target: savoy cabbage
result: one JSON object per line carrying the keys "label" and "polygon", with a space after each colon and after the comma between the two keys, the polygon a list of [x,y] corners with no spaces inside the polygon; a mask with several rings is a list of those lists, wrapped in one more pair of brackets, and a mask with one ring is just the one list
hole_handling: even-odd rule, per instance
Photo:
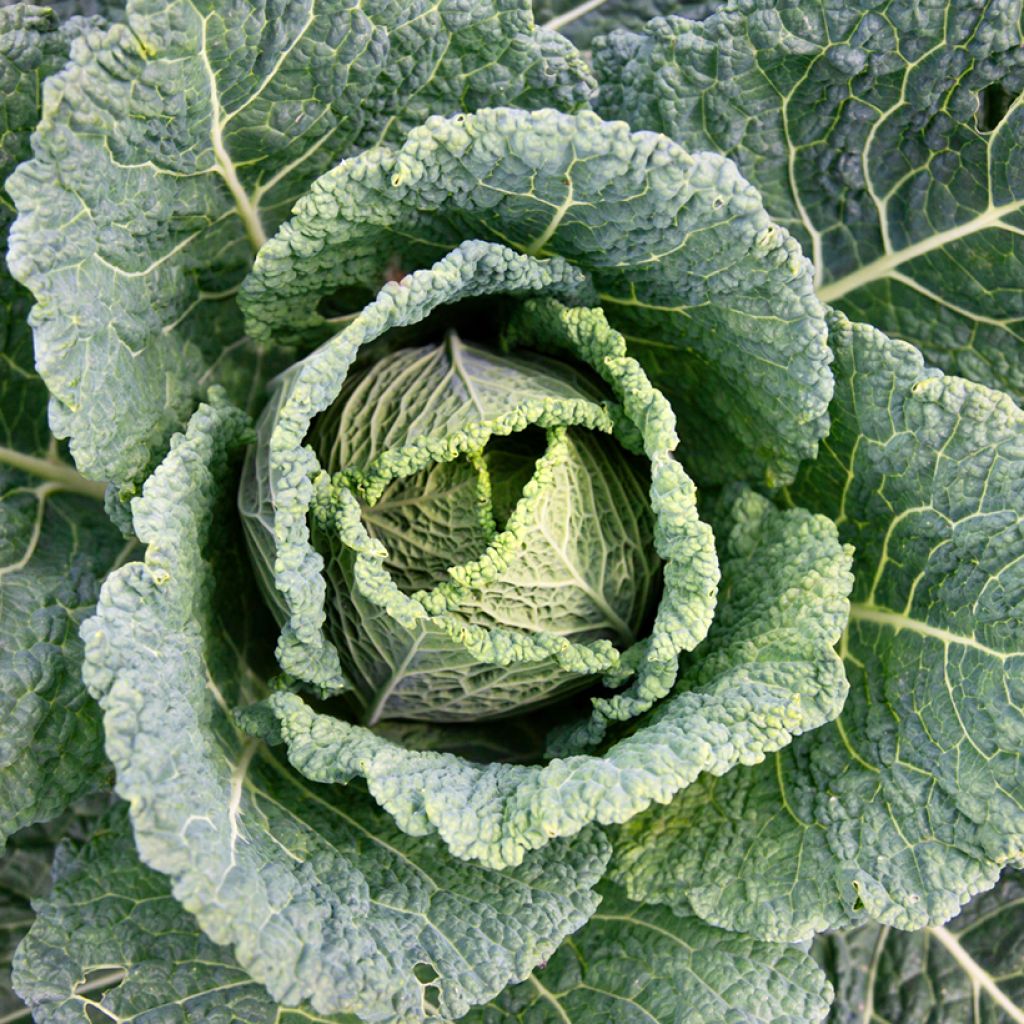
{"label": "savoy cabbage", "polygon": [[0,7],[0,225],[7,255],[0,286],[0,896],[0,1021],[474,1024],[1024,1021],[1020,867],[1024,867],[1024,92],[1022,2],[647,2],[454,0],[99,0]]}

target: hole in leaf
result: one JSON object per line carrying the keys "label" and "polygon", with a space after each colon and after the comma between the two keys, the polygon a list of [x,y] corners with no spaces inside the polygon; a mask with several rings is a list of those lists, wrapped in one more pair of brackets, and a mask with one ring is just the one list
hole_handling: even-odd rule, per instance
{"label": "hole in leaf", "polygon": [[440,989],[435,985],[429,985],[423,989],[423,1008],[432,1014],[438,1014],[440,1011]]}
{"label": "hole in leaf", "polygon": [[90,1024],[117,1024],[118,1018],[93,1002],[88,1002],[85,1006],[85,1015]]}
{"label": "hole in leaf", "polygon": [[976,115],[976,124],[979,131],[983,133],[991,132],[1001,123],[1014,99],[1013,95],[999,82],[993,82],[980,92],[978,99],[978,107]]}
{"label": "hole in leaf", "polygon": [[122,968],[103,967],[87,971],[81,981],[76,984],[73,991],[75,995],[83,998],[85,1015],[92,1024],[111,1024],[119,1019],[116,1016],[104,1009],[100,1002],[106,994],[119,986],[125,979],[127,971]]}
{"label": "hole in leaf", "polygon": [[117,1018],[97,1004],[89,1002],[85,1004],[85,1015],[90,1024],[116,1024]]}
{"label": "hole in leaf", "polygon": [[414,975],[422,984],[427,985],[438,978],[438,973],[432,965],[427,963],[417,963],[413,970]]}

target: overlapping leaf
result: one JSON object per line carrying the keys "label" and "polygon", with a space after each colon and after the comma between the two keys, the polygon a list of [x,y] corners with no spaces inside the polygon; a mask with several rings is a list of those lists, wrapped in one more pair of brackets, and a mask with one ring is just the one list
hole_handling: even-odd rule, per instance
{"label": "overlapping leaf", "polygon": [[[633,645],[654,600],[661,563],[654,545],[654,513],[640,467],[611,436],[610,394],[603,395],[570,366],[537,356],[514,356],[466,343],[450,332],[444,343],[406,349],[377,362],[355,388],[344,388],[338,417],[317,417],[314,446],[325,470],[334,474],[326,495],[332,504],[345,496],[362,497],[360,524],[341,529],[328,517],[318,531],[331,596],[327,606],[329,632],[369,725],[383,719],[478,720],[539,705],[593,682],[593,673],[616,663],[618,651]],[[710,529],[699,524],[691,497],[687,571],[697,593],[690,619],[704,630],[710,617],[717,574]],[[395,591],[367,585],[363,552],[368,537],[385,545],[385,568],[396,588],[432,613],[413,625],[387,614]],[[541,412],[544,446],[538,456],[495,447],[524,441],[520,432],[503,433],[530,410]],[[474,638],[509,639],[520,647],[531,637],[538,651],[515,662],[487,659],[480,640],[466,644],[467,626]],[[521,494],[508,496],[509,485],[520,462],[528,464]],[[582,429],[583,420],[596,422],[605,432]],[[500,518],[495,504],[513,504]]]}
{"label": "overlapping leaf", "polygon": [[916,350],[835,313],[831,319],[837,385],[832,430],[819,459],[807,466],[787,495],[795,502],[829,515],[855,549],[855,586],[849,626],[840,645],[852,690],[840,717],[762,764],[693,786],[672,804],[639,816],[620,831],[614,872],[638,899],[687,900],[708,921],[773,937],[797,937],[869,916],[893,927],[915,928],[948,920],[973,893],[992,887],[1002,866],[1024,859],[1024,535],[1021,500],[1024,489],[1024,415],[1006,395],[926,368]]}
{"label": "overlapping leaf", "polygon": [[[428,266],[465,239],[490,240],[535,257],[559,256],[587,275],[613,327],[621,331],[654,385],[670,399],[680,423],[681,460],[697,481],[742,478],[780,482],[791,478],[801,458],[812,456],[827,426],[826,407],[832,388],[822,308],[812,294],[810,271],[793,239],[766,216],[760,198],[730,162],[710,153],[692,155],[666,139],[593,116],[497,109],[453,118],[432,118],[398,146],[381,146],[343,163],[317,181],[296,208],[294,216],[263,249],[241,294],[250,332],[262,341],[330,336],[337,324],[321,308],[324,299],[374,287],[386,266],[398,257],[402,270]],[[336,310],[341,315],[356,313],[362,299]]]}
{"label": "overlapping leaf", "polygon": [[16,1014],[24,1005],[13,989],[11,981],[11,967],[17,947],[33,923],[32,900],[46,893],[49,888],[50,872],[53,846],[36,826],[19,834],[0,857],[0,987],[0,1018],[18,1020]]}
{"label": "overlapping leaf", "polygon": [[[242,970],[230,951],[208,940],[173,897],[168,880],[138,862],[124,808],[114,813],[74,861],[66,857],[52,896],[39,904],[40,914],[18,958],[17,981],[39,1024],[71,1024],[96,1011],[125,1024],[135,1024],[168,1007],[195,1020],[213,1015],[227,1024],[298,1024],[306,1020],[356,1023],[354,1016],[323,1017],[307,1006],[292,1011],[280,1006]],[[804,952],[716,930],[693,917],[680,918],[664,908],[643,908],[627,900],[613,887],[604,887],[602,905],[592,920],[526,981],[505,991],[497,1000],[460,1018],[466,1024],[505,1024],[515,1020],[546,1024],[656,1021],[665,1024],[807,1024],[821,1020],[828,1009],[828,982]]]}
{"label": "overlapping leaf", "polygon": [[12,986],[11,969],[16,950],[35,920],[35,901],[50,893],[52,870],[56,862],[66,859],[65,852],[59,844],[66,840],[82,841],[108,806],[110,799],[104,794],[77,802],[72,809],[45,825],[34,825],[20,831],[12,837],[4,853],[0,855],[0,1019],[10,1024],[29,1017],[29,1012]]}
{"label": "overlapping leaf", "polygon": [[[85,481],[61,458],[46,426],[46,389],[33,370],[31,333],[26,322],[31,297],[11,279],[4,262],[0,266],[0,850],[7,835],[32,822],[43,821],[61,812],[68,802],[99,783],[105,772],[98,713],[81,684],[78,625],[91,611],[101,578],[124,543],[102,513],[103,488]],[[0,146],[0,182],[29,151],[28,138],[38,115],[38,97],[42,79],[65,61],[69,39],[46,9],[21,5],[0,10],[0,103],[5,124]],[[0,261],[5,250],[12,214],[7,194],[0,191]]]}
{"label": "overlapping leaf", "polygon": [[103,820],[79,854],[62,856],[52,893],[37,901],[38,915],[15,963],[15,982],[38,1024],[70,1024],[97,1016],[126,1024],[151,1019],[153,1014],[173,1012],[193,1021],[212,1017],[227,1024],[298,1024],[303,1021],[355,1024],[358,1019],[350,1015],[323,1017],[305,1006],[292,1013],[274,1002],[265,990],[246,973],[228,949],[209,940],[173,896],[169,879],[139,862],[125,805],[120,806]]}
{"label": "overlapping leaf", "polygon": [[544,766],[471,763],[449,754],[405,750],[362,728],[314,711],[295,693],[275,693],[249,722],[250,729],[287,742],[290,760],[309,778],[326,783],[364,776],[373,796],[410,835],[436,832],[456,855],[496,867],[514,865],[558,836],[574,835],[594,820],[604,823],[624,822],[654,802],[665,802],[704,773],[722,774],[737,764],[752,764],[838,713],[847,689],[841,665],[833,650],[846,619],[849,554],[836,542],[833,524],[798,509],[782,513],[751,491],[734,495],[722,511],[719,547],[723,575],[721,603],[709,636],[687,663],[676,691],[604,754],[552,760]]}
{"label": "overlapping leaf", "polygon": [[223,380],[242,398],[260,391],[265,373],[244,347],[234,295],[258,245],[271,233],[312,179],[342,157],[406,131],[432,113],[468,109],[497,100],[528,106],[578,107],[591,95],[590,77],[579,55],[558,34],[535,31],[526,0],[485,0],[481,3],[375,0],[307,0],[282,6],[262,0],[130,0],[126,23],[87,34],[74,48],[72,63],[47,85],[34,159],[21,169],[11,187],[22,212],[14,234],[12,266],[37,297],[34,318],[38,367],[52,394],[51,421],[59,436],[70,436],[75,460],[87,475],[129,486],[143,476],[210,381]]}
{"label": "overlapping leaf", "polygon": [[730,1024],[813,1024],[826,1018],[832,991],[804,953],[794,947],[770,944],[713,928],[689,914],[680,917],[663,907],[638,905],[626,899],[615,885],[604,884],[602,904],[588,925],[564,944],[549,964],[521,985],[510,988],[492,1004],[465,1017],[464,1024]]}
{"label": "overlapping leaf", "polygon": [[888,1021],[903,1024],[984,1024],[1020,1024],[1024,1019],[1024,883],[1021,872],[1008,869],[994,889],[976,898],[949,924],[908,933],[874,923],[816,940],[816,953],[833,980],[836,996],[829,1018],[830,1024],[860,1024],[867,1021]]}
{"label": "overlapping leaf", "polygon": [[[260,689],[233,633],[224,628],[241,591],[253,582],[232,572],[230,526],[236,476],[229,457],[249,437],[246,417],[217,396],[214,406],[202,405],[132,507],[137,531],[148,547],[145,563],[132,563],[112,574],[104,586],[97,615],[82,627],[87,646],[86,681],[103,706],[108,753],[117,770],[117,792],[131,802],[135,838],[144,862],[173,877],[175,896],[215,942],[230,945],[242,966],[285,1005],[308,1001],[318,1013],[353,1012],[369,1021],[439,1020],[460,1015],[526,975],[587,919],[598,901],[592,890],[606,865],[607,845],[596,830],[550,847],[514,871],[500,873],[454,860],[437,839],[409,839],[357,785],[338,790],[308,784],[258,742],[238,733],[231,713]],[[421,982],[418,966],[428,965],[435,979]]]}
{"label": "overlapping leaf", "polygon": [[915,344],[934,365],[1024,396],[1024,14],[1020,3],[948,2],[925,5],[906,0],[826,4],[816,0],[736,0],[701,24],[674,17],[656,21],[639,33],[613,33],[598,47],[594,62],[602,85],[598,108],[605,116],[626,118],[634,127],[662,131],[690,150],[710,149],[734,158],[745,176],[760,189],[769,212],[793,232],[815,264],[819,297],[851,315]]}

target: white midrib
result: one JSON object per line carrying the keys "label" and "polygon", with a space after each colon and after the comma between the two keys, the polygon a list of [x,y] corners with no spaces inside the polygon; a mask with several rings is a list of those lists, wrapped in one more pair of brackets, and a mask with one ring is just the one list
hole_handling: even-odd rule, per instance
{"label": "white midrib", "polygon": [[908,631],[939,640],[945,645],[958,645],[971,648],[1003,661],[1023,653],[1014,651],[1001,651],[990,647],[974,639],[910,617],[905,614],[863,604],[852,604],[850,610],[850,620],[867,622],[891,628],[897,631]]}
{"label": "white midrib", "polygon": [[242,794],[252,759],[260,745],[260,740],[253,739],[247,743],[237,764],[232,773],[230,785],[230,794],[228,808],[230,854],[228,871],[235,866],[237,849],[241,833],[240,823]]}
{"label": "white midrib", "polygon": [[251,244],[256,251],[267,241],[267,236],[256,206],[239,179],[235,165],[224,143],[223,136],[223,126],[224,122],[216,78],[207,53],[207,36],[208,17],[203,19],[200,55],[208,81],[211,109],[211,120],[210,139],[218,172],[229,189]]}
{"label": "white midrib", "polygon": [[560,31],[561,29],[604,5],[608,0],[585,0],[568,11],[545,22],[541,27],[553,31]]}
{"label": "white midrib", "polygon": [[574,198],[574,187],[571,173],[576,161],[575,155],[566,170],[567,190],[564,199],[555,209],[545,229],[524,247],[525,254],[534,257],[538,257],[557,230],[569,210],[576,204]]}
{"label": "white midrib", "polygon": [[536,978],[534,974],[530,974],[529,980],[537,990],[543,999],[547,1001],[555,1010],[563,1024],[573,1024],[572,1018],[568,1014],[557,996],[548,989]]}
{"label": "white midrib", "polygon": [[0,445],[0,462],[56,485],[59,490],[74,493],[100,501],[104,500],[106,485],[86,478],[69,465],[56,459],[37,457]]}
{"label": "white midrib", "polygon": [[929,932],[944,948],[968,977],[974,987],[981,990],[998,1005],[1015,1024],[1024,1024],[1024,1009],[1013,1002],[999,986],[993,976],[980,965],[964,948],[955,935],[942,925],[928,928]]}
{"label": "white midrib", "polygon": [[893,271],[905,263],[977,232],[996,225],[1001,219],[1024,208],[1024,200],[1001,206],[992,206],[976,217],[957,226],[930,236],[910,246],[881,256],[852,272],[817,289],[818,296],[823,302],[832,303],[858,288],[888,276]]}
{"label": "white midrib", "polygon": [[400,664],[394,668],[387,681],[381,688],[369,710],[365,725],[372,727],[378,723],[384,712],[388,701],[400,683],[404,679],[406,671],[417,653],[425,637],[425,633],[421,633],[406,652]]}

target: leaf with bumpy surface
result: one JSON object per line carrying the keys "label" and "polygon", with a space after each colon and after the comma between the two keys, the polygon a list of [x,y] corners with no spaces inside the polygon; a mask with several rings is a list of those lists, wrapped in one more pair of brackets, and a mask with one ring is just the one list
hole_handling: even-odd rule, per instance
{"label": "leaf with bumpy surface", "polygon": [[[443,308],[480,295],[520,296],[543,291],[573,295],[583,276],[559,258],[538,260],[492,242],[463,243],[433,266],[390,284],[338,334],[282,375],[258,425],[257,443],[249,453],[239,499],[252,555],[283,628],[277,648],[279,666],[297,682],[322,694],[363,690],[366,720],[372,723],[391,696],[410,717],[463,717],[496,713],[543,700],[568,687],[631,663],[615,682],[635,676],[644,710],[672,687],[681,650],[692,650],[706,634],[713,611],[718,573],[711,530],[697,515],[695,487],[673,455],[678,444],[674,415],[599,309],[567,308],[552,300],[525,302],[507,326],[504,342],[579,361],[608,385],[602,390],[566,365],[546,358],[502,357],[484,348],[447,359],[443,345],[411,390],[367,399],[375,414],[367,419],[357,391],[354,407],[366,426],[345,432],[354,464],[333,476],[337,436],[321,455],[303,443],[314,420],[344,398],[350,370],[362,349],[396,328],[418,325]],[[509,519],[498,531],[485,484],[472,514],[490,519],[487,548],[448,564],[448,578],[429,590],[404,594],[392,574],[388,549],[366,529],[357,489],[370,508],[392,479],[476,452],[481,459],[491,440],[517,436],[532,427],[550,430],[549,442]],[[552,607],[551,589],[572,600],[564,559],[587,536],[600,538],[594,547],[634,544],[645,551],[638,570],[610,571],[647,603],[659,559],[665,584],[649,633],[621,653],[607,637],[589,637]],[[596,451],[620,440],[599,441],[603,434],[622,433],[634,454],[643,451],[650,482],[631,491],[647,517],[648,539],[636,541],[636,529],[616,534],[610,520],[564,532],[565,513],[597,499],[601,487],[584,473],[586,498],[572,499],[570,428],[592,436]],[[598,622],[591,595],[602,590],[601,556],[581,569],[590,590],[585,621]],[[416,357],[416,352],[386,357],[369,372],[371,381]],[[599,454],[594,472],[609,465]],[[351,681],[369,663],[367,678]]]}
{"label": "leaf with bumpy surface", "polygon": [[[588,918],[599,900],[592,891],[607,861],[607,843],[596,829],[551,847],[513,871],[503,873],[456,861],[435,838],[409,839],[358,785],[341,789],[311,785],[257,741],[238,732],[231,712],[262,690],[223,619],[252,580],[235,579],[225,568],[244,560],[230,532],[236,475],[230,457],[250,436],[247,418],[216,394],[213,405],[201,405],[132,506],[136,530],[147,547],[146,563],[132,563],[112,573],[103,587],[96,616],[82,627],[86,646],[86,681],[104,708],[107,751],[117,770],[117,792],[130,802],[136,842],[144,862],[173,877],[175,896],[215,942],[231,946],[241,966],[287,1006],[308,1001],[318,1013],[353,1012],[369,1021],[433,1021],[459,1016],[524,976]],[[420,981],[422,965],[429,966],[433,980]]]}
{"label": "leaf with bumpy surface", "polygon": [[536,19],[542,26],[562,33],[580,47],[590,46],[596,36],[617,29],[639,29],[649,20],[662,15],[679,15],[698,20],[706,17],[721,5],[722,0],[534,0],[533,6]]}
{"label": "leaf with bumpy surface", "polygon": [[53,846],[37,825],[13,837],[4,854],[0,856],[0,964],[0,1020],[19,1020],[18,1011],[24,1009],[24,1004],[14,990],[11,981],[11,966],[17,947],[33,923],[34,917],[31,901],[48,892]]}
{"label": "leaf with bumpy surface", "polygon": [[[297,1024],[304,1020],[357,1024],[351,1015],[323,1017],[305,1005],[291,1012],[278,1004],[242,970],[229,950],[208,940],[173,897],[168,879],[138,862],[125,809],[118,808],[73,861],[66,857],[52,895],[38,904],[39,915],[17,958],[16,979],[39,1024],[77,1024],[85,1011],[129,1024],[142,1023],[160,1008],[172,1005],[193,1020],[215,1013],[226,1024]],[[825,977],[805,952],[714,929],[692,916],[679,917],[662,907],[641,907],[625,899],[616,887],[602,886],[602,904],[592,919],[526,980],[460,1019],[465,1024],[508,1024],[524,1020],[539,1024],[633,1024],[811,1024],[824,1018],[830,993]]]}
{"label": "leaf with bumpy surface", "polygon": [[604,884],[602,905],[587,925],[565,943],[548,964],[489,1004],[464,1018],[462,1024],[732,1024],[813,1024],[826,1018],[831,994],[827,981],[805,952],[790,946],[776,945],[711,927],[691,914],[677,915],[663,907],[638,905],[625,898],[617,886]]}
{"label": "leaf with bumpy surface", "polygon": [[[82,650],[77,627],[91,611],[101,578],[124,543],[103,513],[103,488],[84,479],[60,458],[46,424],[46,390],[32,367],[32,336],[26,321],[31,299],[0,264],[0,611],[0,850],[7,835],[28,824],[54,817],[73,799],[97,785],[105,773],[99,714],[80,682]],[[24,5],[0,9],[0,95],[5,129],[0,142],[0,182],[29,151],[29,136],[38,115],[38,95],[42,79],[65,61],[68,43],[51,11]],[[4,251],[12,214],[6,194],[0,192],[0,253]]]}
{"label": "leaf with bumpy surface", "polygon": [[[610,400],[567,365],[535,355],[514,356],[464,342],[450,332],[444,343],[406,349],[377,360],[365,375],[347,376],[342,395],[317,422],[310,440],[326,473],[357,496],[365,532],[388,549],[384,566],[399,590],[424,603],[435,601],[463,627],[518,636],[556,635],[559,655],[523,660],[517,666],[488,662],[459,638],[422,621],[412,626],[386,616],[387,603],[363,585],[358,548],[330,522],[313,531],[325,558],[331,598],[326,607],[330,634],[362,706],[360,719],[372,725],[381,719],[477,720],[542,704],[594,682],[593,674],[564,667],[567,649],[611,655],[610,644],[633,645],[653,600],[660,564],[653,537],[654,515],[639,467],[609,434],[556,425],[556,408],[600,414]],[[494,446],[516,442],[518,434],[484,436],[530,405],[547,411],[544,449],[539,456],[520,455],[529,465],[525,484],[508,515],[499,522],[492,492],[506,488],[504,473],[514,454]],[[699,621],[709,620],[715,581],[700,577]],[[710,529],[697,527],[709,565],[714,566]],[[468,440],[472,448],[457,458],[456,438]],[[433,462],[420,469],[421,453],[429,449]]]}
{"label": "leaf with bumpy surface", "polygon": [[255,731],[288,744],[290,760],[309,778],[323,782],[365,777],[371,793],[409,834],[437,833],[455,854],[496,867],[514,865],[558,836],[573,835],[595,820],[604,824],[626,821],[655,802],[665,802],[705,772],[722,774],[737,764],[755,764],[799,734],[835,717],[842,705],[847,683],[833,648],[846,620],[850,554],[839,545],[831,522],[798,509],[781,512],[755,493],[741,490],[721,508],[722,598],[708,637],[685,662],[676,690],[645,718],[637,719],[635,731],[600,755],[576,755],[537,766],[469,763],[449,754],[405,750],[360,727],[315,712],[296,693],[274,693],[246,724]]}
{"label": "leaf with bumpy surface", "polygon": [[[398,146],[383,145],[345,162],[315,182],[276,237],[262,249],[240,298],[251,334],[264,341],[331,335],[336,325],[319,307],[339,289],[375,289],[387,261],[397,254],[404,270],[428,267],[465,239],[488,240],[533,257],[561,257],[592,282],[611,325],[625,335],[630,352],[673,405],[680,424],[680,459],[697,482],[738,479],[785,483],[827,430],[826,408],[832,389],[823,309],[813,294],[810,269],[793,239],[766,216],[759,194],[740,177],[731,162],[711,153],[690,154],[664,137],[631,131],[626,124],[605,122],[589,112],[576,115],[496,109],[450,118],[432,117]],[[354,315],[362,301],[343,311]]]}
{"label": "leaf with bumpy surface", "polygon": [[826,4],[816,0],[736,0],[701,24],[674,17],[653,22],[640,33],[614,32],[599,46],[594,61],[602,86],[598,108],[605,116],[623,117],[635,127],[662,131],[691,150],[710,149],[734,158],[747,178],[762,192],[767,210],[797,236],[817,268],[819,297],[850,315],[915,344],[933,365],[1024,397],[1024,17],[1020,3],[946,2],[925,5],[907,0]]}
{"label": "leaf with bumpy surface", "polygon": [[352,1015],[324,1017],[304,1006],[292,1012],[274,1002],[265,989],[247,974],[228,949],[209,940],[175,899],[168,878],[139,862],[125,805],[110,812],[76,856],[67,851],[61,858],[52,893],[36,902],[37,916],[15,960],[15,982],[37,1024],[78,1024],[83,1020],[114,1020],[124,1024],[147,1021],[172,1007],[188,1021],[215,1019],[223,1024],[298,1024],[305,1021],[342,1024],[359,1024]]}
{"label": "leaf with bumpy surface", "polygon": [[81,801],[71,810],[45,825],[34,825],[22,830],[12,837],[5,851],[0,857],[0,1019],[6,1024],[29,1019],[30,1013],[12,985],[11,967],[18,946],[34,922],[36,902],[50,891],[52,870],[55,863],[61,861],[64,853],[59,845],[64,839],[80,841],[89,833],[110,802],[105,796]]}
{"label": "leaf with bumpy surface", "polygon": [[901,1024],[1024,1024],[1024,874],[1008,868],[994,889],[976,898],[949,924],[909,933],[873,923],[817,939],[814,951],[833,981],[836,996],[828,1021],[832,1024],[863,1024],[874,1021]]}
{"label": "leaf with bumpy surface", "polygon": [[626,883],[634,898],[671,902],[681,897],[709,922],[770,937],[795,938],[868,917],[910,930],[949,919],[972,894],[992,887],[1002,867],[1024,857],[1024,533],[1020,498],[1024,491],[1024,415],[1006,395],[926,368],[917,350],[837,314],[831,317],[837,387],[831,409],[833,428],[818,460],[806,466],[787,494],[794,502],[829,516],[856,551],[851,620],[840,646],[851,688],[841,716],[763,763],[690,788],[669,807],[659,807],[631,821],[617,836],[613,875]]}
{"label": "leaf with bumpy surface", "polygon": [[53,396],[50,419],[59,436],[69,436],[78,467],[90,477],[115,480],[128,493],[158,457],[210,381],[230,382],[240,396],[264,381],[232,363],[242,331],[234,296],[254,252],[316,176],[341,158],[403,133],[432,113],[465,109],[496,102],[573,108],[586,102],[592,91],[588,70],[569,42],[554,33],[535,30],[527,0],[487,0],[469,5],[457,0],[303,0],[281,6],[268,0],[130,0],[126,23],[87,33],[74,45],[70,65],[48,81],[33,160],[20,169],[11,187],[20,211],[12,248],[12,267],[38,300],[33,313],[38,367]]}

